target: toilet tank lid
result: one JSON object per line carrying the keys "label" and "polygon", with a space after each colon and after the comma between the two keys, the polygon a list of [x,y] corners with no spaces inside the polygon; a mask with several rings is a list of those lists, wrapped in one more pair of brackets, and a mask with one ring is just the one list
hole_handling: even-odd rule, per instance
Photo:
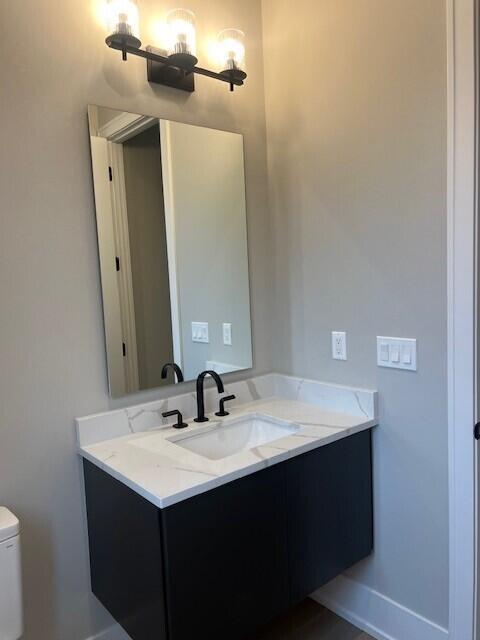
{"label": "toilet tank lid", "polygon": [[4,507],[0,507],[0,543],[19,534],[19,520],[8,509]]}

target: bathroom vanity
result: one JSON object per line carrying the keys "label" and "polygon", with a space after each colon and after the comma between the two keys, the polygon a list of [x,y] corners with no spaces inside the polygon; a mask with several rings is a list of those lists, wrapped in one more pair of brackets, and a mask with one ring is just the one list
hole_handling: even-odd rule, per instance
{"label": "bathroom vanity", "polygon": [[[240,133],[222,131],[91,105],[88,110],[102,290],[109,391],[113,397],[197,379],[197,392],[77,420],[79,451],[83,459],[93,593],[134,640],[249,640],[265,624],[371,552],[373,543],[371,430],[376,424],[376,393],[272,374],[225,386],[219,376],[253,368],[243,137]],[[204,390],[205,375],[215,378],[216,387]],[[177,411],[179,429],[165,419]],[[221,393],[230,416],[218,407]]]}
{"label": "bathroom vanity", "polygon": [[[251,638],[258,629],[371,552],[373,539],[371,429],[376,423],[376,394],[273,375],[227,386],[240,400],[223,419],[211,414],[209,422],[178,430],[169,425],[159,425],[159,412],[176,405],[187,415],[194,415],[191,394],[156,403],[78,420],[79,451],[83,458],[90,551],[92,591],[134,640],[210,638]],[[216,389],[207,390],[207,411],[216,409]]]}

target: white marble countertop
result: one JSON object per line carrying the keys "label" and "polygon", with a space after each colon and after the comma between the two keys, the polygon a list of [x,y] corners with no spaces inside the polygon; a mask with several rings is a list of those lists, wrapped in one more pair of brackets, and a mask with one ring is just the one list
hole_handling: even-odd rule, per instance
{"label": "white marble countertop", "polygon": [[199,433],[227,419],[251,413],[257,413],[299,425],[298,431],[274,441],[218,460],[209,459],[188,450],[168,440],[179,433],[186,434],[187,429],[181,431],[168,426],[136,432],[95,443],[79,445],[79,451],[82,456],[114,477],[160,508],[164,508],[183,500],[311,450],[375,426],[378,419],[360,410],[357,414],[331,410],[318,405],[291,399],[273,397],[260,399],[230,408],[230,415],[225,419],[210,415],[210,422],[199,424],[189,420],[188,433]]}

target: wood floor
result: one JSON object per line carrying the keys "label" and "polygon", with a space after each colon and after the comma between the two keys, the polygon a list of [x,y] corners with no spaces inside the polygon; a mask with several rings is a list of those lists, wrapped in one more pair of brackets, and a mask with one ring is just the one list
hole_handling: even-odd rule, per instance
{"label": "wood floor", "polygon": [[308,598],[286,615],[278,619],[253,640],[374,640],[371,637]]}

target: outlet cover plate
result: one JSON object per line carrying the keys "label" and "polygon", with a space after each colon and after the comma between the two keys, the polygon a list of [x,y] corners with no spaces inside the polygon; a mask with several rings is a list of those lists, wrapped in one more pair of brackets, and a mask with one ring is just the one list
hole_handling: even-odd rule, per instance
{"label": "outlet cover plate", "polygon": [[227,346],[232,346],[232,324],[230,323],[223,323],[223,344]]}
{"label": "outlet cover plate", "polygon": [[347,353],[346,332],[340,332],[336,331],[332,333],[332,358],[338,360],[347,360]]}

